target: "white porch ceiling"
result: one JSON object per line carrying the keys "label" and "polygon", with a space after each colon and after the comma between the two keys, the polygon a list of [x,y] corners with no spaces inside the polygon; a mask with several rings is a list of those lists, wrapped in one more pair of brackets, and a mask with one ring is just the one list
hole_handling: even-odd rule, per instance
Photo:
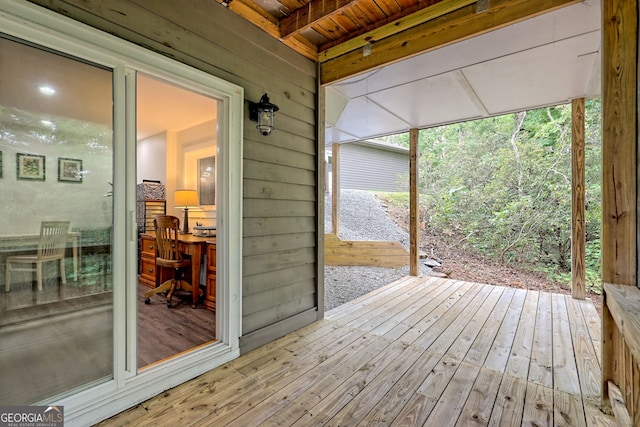
{"label": "white porch ceiling", "polygon": [[424,128],[568,102],[572,99],[583,97],[590,98],[600,96],[600,0],[586,0],[580,3],[414,57],[328,86],[326,95],[327,103],[326,144],[349,142],[408,131],[411,128]]}

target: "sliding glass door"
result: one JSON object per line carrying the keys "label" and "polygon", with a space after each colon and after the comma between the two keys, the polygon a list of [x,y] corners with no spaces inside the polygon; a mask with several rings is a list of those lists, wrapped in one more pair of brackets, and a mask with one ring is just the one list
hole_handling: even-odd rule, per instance
{"label": "sliding glass door", "polygon": [[[0,224],[0,401],[4,405],[62,405],[69,425],[89,425],[238,357],[241,331],[242,241],[242,133],[244,110],[243,88],[24,2],[0,2]],[[157,284],[155,275],[142,273],[141,239],[146,231],[139,222],[139,186],[146,182],[164,184],[163,212],[183,219],[184,212],[173,200],[176,190],[189,189],[198,192],[198,208],[189,208],[191,232],[209,234],[183,239],[192,256],[191,282],[199,282],[196,311],[188,303],[169,310],[160,295],[147,306],[142,295]],[[166,335],[166,327],[180,332],[175,316],[183,316],[189,338],[176,347],[176,340]],[[144,254],[153,263],[154,251]],[[162,319],[166,326],[158,325],[154,316]]]}
{"label": "sliding glass door", "polygon": [[112,189],[113,177],[113,73],[108,69],[47,49],[3,36],[0,40],[0,76],[0,195],[0,276],[3,290],[0,294],[0,400],[6,405],[32,404],[55,396],[66,395],[113,378],[113,281],[112,277],[113,217]]}

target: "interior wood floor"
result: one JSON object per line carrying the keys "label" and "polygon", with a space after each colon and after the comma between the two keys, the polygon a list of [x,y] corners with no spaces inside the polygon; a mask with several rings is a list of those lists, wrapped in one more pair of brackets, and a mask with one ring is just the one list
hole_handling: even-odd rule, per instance
{"label": "interior wood floor", "polygon": [[[102,381],[112,376],[113,330],[111,278],[97,277],[83,277],[82,282],[70,282],[65,286],[59,284],[57,277],[47,281],[42,292],[36,292],[32,282],[15,282],[8,294],[0,289],[0,375],[4,387],[0,387],[0,401],[9,404],[23,404],[44,399],[93,381]],[[192,309],[189,301],[181,302],[179,298],[173,297],[174,308],[168,309],[162,295],[153,296],[151,305],[145,305],[143,295],[149,288],[138,284],[138,367],[142,368],[215,340],[215,313],[204,308]]]}
{"label": "interior wood floor", "polygon": [[423,425],[428,426],[597,426],[614,425],[613,419],[599,410],[600,376],[600,318],[591,302],[575,300],[568,296],[443,279],[406,277],[326,313],[325,318],[149,400],[100,424],[110,425],[287,426]]}
{"label": "interior wood floor", "polygon": [[215,313],[200,306],[196,310],[191,307],[190,294],[184,300],[176,296],[172,298],[173,308],[167,308],[165,296],[160,294],[152,296],[150,305],[144,304],[144,295],[150,288],[138,283],[138,299],[137,303],[138,319],[138,327],[137,364],[140,369],[203,344],[213,341],[215,337]]}

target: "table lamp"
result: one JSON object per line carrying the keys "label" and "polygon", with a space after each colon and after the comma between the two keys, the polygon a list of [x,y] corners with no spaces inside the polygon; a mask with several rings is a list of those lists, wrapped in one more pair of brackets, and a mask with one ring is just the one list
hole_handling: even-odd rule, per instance
{"label": "table lamp", "polygon": [[189,208],[199,207],[198,192],[195,190],[180,189],[175,191],[174,196],[174,207],[179,208],[184,208],[184,217],[182,230],[182,234],[189,234],[188,213]]}

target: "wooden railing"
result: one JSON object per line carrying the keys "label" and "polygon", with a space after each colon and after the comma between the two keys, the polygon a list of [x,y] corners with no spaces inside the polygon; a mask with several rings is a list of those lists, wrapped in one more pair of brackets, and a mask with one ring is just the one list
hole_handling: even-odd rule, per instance
{"label": "wooden railing", "polygon": [[604,287],[603,338],[603,386],[618,424],[622,426],[640,426],[640,289],[634,286],[605,283]]}

